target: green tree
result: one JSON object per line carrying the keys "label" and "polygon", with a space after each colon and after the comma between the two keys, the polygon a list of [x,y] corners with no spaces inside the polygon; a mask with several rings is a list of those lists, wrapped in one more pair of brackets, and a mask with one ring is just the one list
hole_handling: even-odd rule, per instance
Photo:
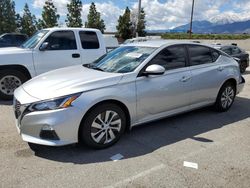
{"label": "green tree", "polygon": [[138,36],[146,36],[146,32],[145,30],[146,26],[145,13],[144,9],[142,7],[139,19],[137,26],[136,32],[138,33]]}
{"label": "green tree", "polygon": [[118,34],[118,36],[124,39],[124,40],[128,39],[132,37],[132,28],[131,30],[132,24],[130,18],[130,10],[127,6],[126,9],[123,15],[121,16],[119,16],[118,23],[118,25],[116,26]]}
{"label": "green tree", "polygon": [[38,24],[39,29],[44,28],[48,28],[58,26],[58,21],[60,17],[58,13],[57,15],[57,9],[54,5],[52,1],[53,0],[46,0],[45,3],[45,5],[43,7],[42,16],[42,20],[39,19]]}
{"label": "green tree", "polygon": [[87,22],[85,22],[85,27],[90,28],[94,28],[99,29],[103,34],[106,27],[103,19],[101,19],[101,16],[99,12],[97,12],[95,4],[92,2],[90,6],[89,13],[87,17]]}
{"label": "green tree", "polygon": [[15,3],[11,0],[0,0],[0,34],[2,33],[15,32],[17,28],[16,21],[15,7]]}
{"label": "green tree", "polygon": [[81,27],[83,26],[81,16],[82,6],[82,4],[81,0],[71,0],[71,1],[67,6],[68,11],[67,18],[65,21],[68,27]]}
{"label": "green tree", "polygon": [[36,17],[33,15],[32,15],[30,11],[27,2],[24,7],[23,14],[23,16],[21,18],[21,27],[20,32],[28,35],[29,36],[33,35],[35,33],[36,29]]}

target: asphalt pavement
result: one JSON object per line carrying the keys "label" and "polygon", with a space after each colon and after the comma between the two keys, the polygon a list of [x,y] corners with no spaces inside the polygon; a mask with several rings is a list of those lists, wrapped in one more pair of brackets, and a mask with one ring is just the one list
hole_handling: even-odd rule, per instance
{"label": "asphalt pavement", "polygon": [[231,109],[225,113],[219,113],[215,112],[210,108],[206,108],[136,127],[130,132],[125,134],[119,142],[113,147],[103,150],[95,150],[89,149],[83,146],[75,145],[60,147],[40,147],[34,150],[30,149],[27,143],[23,142],[17,132],[14,122],[14,115],[12,109],[11,102],[0,101],[0,187],[75,187],[81,187],[85,188],[98,187],[134,187],[138,188],[151,187],[174,187],[178,188],[183,187],[195,187],[199,188],[204,187],[250,187],[250,69],[248,69],[244,75],[246,82],[245,88],[241,94],[236,97],[235,102]]}

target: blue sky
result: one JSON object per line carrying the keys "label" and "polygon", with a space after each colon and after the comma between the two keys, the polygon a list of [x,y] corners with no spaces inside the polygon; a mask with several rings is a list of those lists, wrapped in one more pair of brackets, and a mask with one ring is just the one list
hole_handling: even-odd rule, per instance
{"label": "blue sky", "polygon": [[[175,27],[184,24],[188,23],[190,19],[190,15],[192,0],[142,0],[142,7],[144,7],[146,13],[147,29],[167,29]],[[250,0],[195,0],[195,5],[194,20],[208,20],[214,22],[221,22],[221,20],[233,21],[250,20]],[[115,26],[116,26],[118,17],[122,14],[126,6],[132,9],[135,15],[138,0],[109,0],[105,1],[101,0],[94,0],[98,10],[104,20],[106,25],[107,31],[115,31]],[[31,11],[37,18],[41,17],[41,13],[43,5],[45,0],[14,0],[16,4],[16,12],[22,12],[25,3],[28,3]],[[58,9],[58,11],[61,16],[60,21],[61,26],[64,24],[65,16],[67,13],[66,4],[71,0],[52,0]],[[85,21],[88,13],[89,6],[92,1],[90,0],[83,0],[83,10],[82,15],[83,21]]]}

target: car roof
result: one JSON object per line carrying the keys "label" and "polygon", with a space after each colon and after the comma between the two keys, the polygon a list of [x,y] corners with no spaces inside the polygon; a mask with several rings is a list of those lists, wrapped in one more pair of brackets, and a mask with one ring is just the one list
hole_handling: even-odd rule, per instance
{"label": "car roof", "polygon": [[63,30],[68,30],[73,31],[71,30],[76,31],[91,31],[100,32],[100,30],[91,28],[75,28],[61,27],[55,27],[51,28],[46,28],[42,30],[58,31]]}
{"label": "car roof", "polygon": [[240,48],[238,46],[232,45],[223,45],[219,44],[221,45],[213,44],[215,45],[210,45],[213,47],[217,49],[221,49],[223,47],[237,47]]}
{"label": "car roof", "polygon": [[133,46],[148,47],[152,47],[159,48],[165,46],[173,45],[178,44],[189,44],[202,46],[211,47],[211,46],[203,44],[198,44],[194,42],[187,41],[181,40],[167,40],[161,39],[163,40],[151,40],[147,41],[139,42],[130,43],[122,45],[123,46]]}
{"label": "car roof", "polygon": [[26,34],[18,33],[4,33],[0,36],[9,35],[15,35],[28,36]]}

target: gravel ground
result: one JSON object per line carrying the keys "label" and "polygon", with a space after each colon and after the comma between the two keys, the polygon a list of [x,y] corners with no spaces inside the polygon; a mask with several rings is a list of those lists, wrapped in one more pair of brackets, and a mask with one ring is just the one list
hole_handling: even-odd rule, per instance
{"label": "gravel ground", "polygon": [[[14,117],[11,104],[7,102],[0,102],[0,187],[89,187],[135,187],[139,188],[150,187],[230,187],[249,187],[250,182],[250,85],[250,69],[243,75],[246,79],[246,83],[244,91],[237,97],[233,106],[227,113],[217,113],[208,108],[199,110],[134,128],[130,133],[126,133],[116,145],[110,148],[103,150],[93,150],[76,145],[72,145],[63,147],[41,147],[34,151],[30,149],[27,143],[23,142],[18,134],[14,124]],[[197,169],[182,166],[184,161],[192,162],[198,165]],[[114,154],[122,154],[124,158],[115,162],[110,159]]]}

